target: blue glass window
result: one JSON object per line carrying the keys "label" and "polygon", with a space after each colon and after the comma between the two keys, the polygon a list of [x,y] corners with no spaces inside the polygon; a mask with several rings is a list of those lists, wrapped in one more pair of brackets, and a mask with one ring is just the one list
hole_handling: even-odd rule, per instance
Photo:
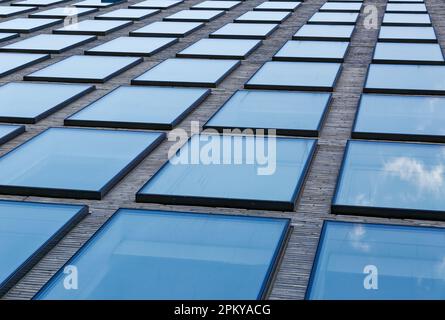
{"label": "blue glass window", "polygon": [[121,8],[95,17],[95,19],[102,20],[141,20],[147,18],[156,14],[161,11],[158,9],[131,9]]}
{"label": "blue glass window", "polygon": [[40,34],[8,45],[4,47],[0,48],[0,51],[14,52],[35,53],[61,53],[70,49],[84,44],[96,40],[96,36],[72,35],[41,34]]}
{"label": "blue glass window", "polygon": [[[146,202],[233,207],[287,211],[293,209],[311,158],[315,149],[316,141],[312,139],[276,138],[249,136],[216,135],[195,135],[182,147],[178,153],[157,172],[137,194],[136,198],[137,202]],[[267,159],[260,159],[253,153],[263,149],[265,157],[274,154]],[[249,181],[249,188],[245,186],[244,181]],[[197,155],[201,159],[194,159]]]}
{"label": "blue glass window", "polygon": [[159,85],[172,86],[192,86],[215,87],[229,74],[240,65],[240,61],[236,60],[222,60],[200,59],[167,59],[146,72],[135,79],[131,80],[133,84]]}
{"label": "blue glass window", "polygon": [[331,24],[350,25],[354,25],[357,21],[359,13],[349,12],[317,12],[308,20],[307,24]]}
{"label": "blue glass window", "polygon": [[[271,62],[266,62],[250,79],[245,85],[245,88],[252,89],[277,89],[300,90],[313,90],[332,91],[341,68],[341,63],[315,62],[288,62],[275,61]],[[317,70],[316,74],[313,70]]]}
{"label": "blue glass window", "polygon": [[305,24],[294,34],[293,39],[296,40],[315,40],[338,41],[349,41],[351,37],[354,30],[354,26],[346,25],[317,25]]}
{"label": "blue glass window", "polygon": [[444,64],[444,58],[439,44],[427,43],[377,43],[374,51],[373,62],[390,63],[399,63],[428,64]]}
{"label": "blue glass window", "polygon": [[431,26],[431,22],[430,18],[428,14],[408,13],[385,13],[382,24],[384,26]]}
{"label": "blue glass window", "polygon": [[0,6],[0,17],[3,18],[10,17],[14,15],[30,12],[37,9],[36,7],[24,7],[4,6]]}
{"label": "blue glass window", "polygon": [[381,95],[373,94],[363,94],[360,103],[353,131],[353,137],[357,138],[378,139],[433,141],[445,142],[445,131],[442,124],[445,123],[445,98],[440,97],[424,96]]}
{"label": "blue glass window", "polygon": [[0,145],[5,143],[11,140],[22,133],[25,132],[25,126],[13,125],[8,125],[0,124]]}
{"label": "blue glass window", "polygon": [[63,284],[64,275],[62,268],[34,298],[39,299],[168,299],[210,300],[215,299],[264,299],[268,281],[283,245],[289,228],[289,220],[283,219],[178,212],[119,209],[107,222],[75,255],[67,264],[76,265],[81,276],[78,290],[65,290]]}
{"label": "blue glass window", "polygon": [[214,128],[221,132],[223,128],[256,129],[277,129],[277,134],[286,135],[296,135],[317,136],[330,100],[331,94],[325,93],[283,91],[240,90],[235,93],[205,125],[206,128]]}
{"label": "blue glass window", "polygon": [[360,12],[362,6],[362,2],[349,2],[351,3],[345,2],[327,2],[318,10],[321,12],[325,12],[323,11],[330,12]]}
{"label": "blue glass window", "polygon": [[[326,221],[324,225],[314,267],[312,272],[310,284],[306,298],[317,300],[327,299],[332,300],[346,299],[351,300],[402,300],[445,299],[445,282],[442,270],[445,248],[445,229],[436,228],[375,224],[359,224],[342,222]],[[372,280],[365,278],[370,275],[375,276]]]}
{"label": "blue glass window", "polygon": [[219,0],[221,1],[204,1],[195,5],[190,8],[200,10],[202,9],[207,10],[230,10],[234,8],[242,3],[241,1],[223,1]]}
{"label": "blue glass window", "polygon": [[20,1],[12,3],[13,6],[36,6],[43,7],[58,4],[69,1],[70,0],[23,0],[25,1]]}
{"label": "blue glass window", "polygon": [[427,13],[427,9],[424,3],[412,3],[414,4],[406,3],[400,4],[392,3],[388,3],[386,8],[386,12],[391,13]]}
{"label": "blue glass window", "polygon": [[119,37],[85,51],[85,54],[90,55],[105,55],[128,56],[150,56],[178,42],[177,38],[159,37],[144,38],[134,37]]}
{"label": "blue glass window", "polygon": [[98,57],[94,56],[70,56],[70,57],[37,71],[25,76],[24,80],[44,81],[67,82],[95,82],[102,83],[119,74],[129,69],[138,63],[142,62],[142,58],[122,57],[116,57],[102,56]]}
{"label": "blue glass window", "polygon": [[188,35],[205,25],[203,23],[191,22],[172,22],[162,21],[160,22],[154,22],[148,25],[138,29],[130,32],[130,36],[155,37],[183,37]]}
{"label": "blue glass window", "polygon": [[96,8],[104,8],[120,4],[126,2],[126,0],[116,1],[110,2],[99,0],[86,0],[72,4],[76,7]]}
{"label": "blue glass window", "polygon": [[371,64],[368,70],[368,74],[364,90],[366,92],[383,93],[432,94],[443,94],[445,91],[445,79],[443,76],[445,73],[445,66],[433,65],[407,65],[385,64]]}
{"label": "blue glass window", "polygon": [[275,24],[241,23],[229,23],[224,26],[209,35],[209,37],[214,38],[227,38],[250,39],[265,39],[277,29],[279,25]]}
{"label": "blue glass window", "polygon": [[445,219],[445,201],[443,182],[445,178],[445,146],[436,144],[358,141],[349,141],[342,166],[333,203],[333,212],[340,213],[383,216],[388,217],[402,217],[406,218],[413,217],[420,219]]}
{"label": "blue glass window", "polygon": [[59,19],[55,19],[21,18],[16,18],[16,19],[0,22],[0,32],[9,32],[26,33],[30,33],[42,29],[49,27],[62,22],[63,21]]}
{"label": "blue glass window", "polygon": [[0,53],[0,77],[5,76],[14,72],[18,70],[23,69],[34,64],[41,62],[50,58],[50,56],[46,54],[38,54],[16,53]]}
{"label": "blue glass window", "polygon": [[39,83],[32,83],[18,82],[16,83],[8,83],[0,87],[0,122],[25,123],[33,124],[62,108],[95,89],[90,85],[86,85]]}
{"label": "blue glass window", "polygon": [[145,156],[160,142],[164,135],[160,133],[107,130],[70,128],[50,128],[0,158],[0,192],[6,194],[80,198],[99,199],[107,192]]}
{"label": "blue glass window", "polygon": [[289,41],[274,55],[273,59],[281,61],[315,61],[338,62],[343,62],[345,56],[348,50],[349,42],[319,41],[303,41],[295,40],[293,41]]}
{"label": "blue glass window", "polygon": [[281,23],[286,19],[292,14],[289,12],[284,12],[264,11],[249,11],[234,20],[235,22],[250,23]]}
{"label": "blue glass window", "polygon": [[167,9],[177,5],[184,2],[184,0],[147,0],[134,4],[130,5],[129,8],[140,8],[159,9]]}
{"label": "blue glass window", "polygon": [[126,21],[104,20],[84,20],[77,23],[70,24],[59,29],[53,30],[53,33],[60,34],[70,34],[97,35],[102,36],[106,35],[115,31],[126,27],[132,24],[132,21]]}
{"label": "blue glass window", "polygon": [[0,200],[0,241],[2,244],[0,250],[0,295],[4,294],[17,281],[37,262],[39,258],[53,246],[55,241],[61,238],[79,221],[88,213],[88,207],[77,205],[69,205]]}
{"label": "blue glass window", "polygon": [[67,17],[77,16],[78,17],[86,15],[98,11],[98,9],[96,8],[75,8],[57,7],[59,8],[54,8],[30,14],[29,16],[33,18],[45,18],[52,19],[50,18],[60,19],[64,19]]}
{"label": "blue glass window", "polygon": [[[65,120],[65,124],[79,126],[95,126],[116,127],[146,129],[171,129],[176,125],[190,112],[204,100],[210,93],[209,89],[193,88],[155,87],[123,86],[113,91]],[[121,108],[123,103],[125,103],[125,108]]]}
{"label": "blue glass window", "polygon": [[201,39],[177,54],[178,57],[193,58],[211,58],[234,59],[244,59],[259,47],[261,44],[261,40],[237,39]]}
{"label": "blue glass window", "polygon": [[183,10],[164,18],[165,21],[192,22],[209,22],[223,15],[226,12],[222,10]]}
{"label": "blue glass window", "polygon": [[19,37],[19,34],[15,33],[0,33],[0,42],[6,41]]}
{"label": "blue glass window", "polygon": [[291,12],[296,10],[297,8],[301,3],[302,2],[294,1],[266,1],[259,5],[252,10],[257,11],[289,11]]}
{"label": "blue glass window", "polygon": [[378,40],[382,42],[412,42],[416,43],[427,42],[437,42],[436,34],[433,27],[411,27],[405,26],[401,27],[393,26],[382,26],[380,30],[379,36]]}

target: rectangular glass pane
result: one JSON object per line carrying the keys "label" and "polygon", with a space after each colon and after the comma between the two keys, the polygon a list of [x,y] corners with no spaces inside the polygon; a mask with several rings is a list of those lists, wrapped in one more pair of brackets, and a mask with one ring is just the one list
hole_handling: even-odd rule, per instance
{"label": "rectangular glass pane", "polygon": [[247,128],[258,129],[276,129],[279,134],[317,136],[330,99],[332,94],[323,93],[280,91],[240,90],[235,93],[205,125],[206,128],[214,128],[221,130],[224,128],[236,128],[243,129]]}
{"label": "rectangular glass pane", "polygon": [[0,42],[6,41],[19,37],[19,34],[15,33],[0,33]]}
{"label": "rectangular glass pane", "polygon": [[[304,177],[317,141],[310,139],[275,138],[251,136],[242,136],[220,135],[214,135],[194,135],[180,150],[177,154],[158,171],[138,193],[136,199],[140,202],[153,202],[213,206],[220,206],[275,210],[293,210]],[[263,149],[266,155],[275,154],[274,159],[263,165],[254,159],[254,147]],[[196,159],[193,150],[200,150],[195,154],[202,155],[202,159]],[[244,186],[243,181],[249,181],[249,189]],[[212,157],[207,154],[211,151]]]}
{"label": "rectangular glass pane", "polygon": [[215,87],[227,76],[240,65],[240,61],[236,60],[222,60],[200,59],[188,59],[182,58],[180,59],[168,59],[162,62],[138,77],[132,80],[132,84],[156,85],[171,86],[190,86]]}
{"label": "rectangular glass pane", "polygon": [[233,59],[244,59],[260,46],[261,42],[260,40],[236,39],[201,39],[177,54],[178,57],[193,58],[210,58]]}
{"label": "rectangular glass pane", "polygon": [[116,0],[112,2],[108,2],[100,0],[83,0],[85,1],[78,2],[73,4],[73,6],[78,7],[97,8],[104,8],[120,4],[121,4],[127,1],[125,0]]}
{"label": "rectangular glass pane", "polygon": [[43,7],[58,4],[69,1],[70,0],[25,0],[23,1],[18,1],[11,4],[13,6],[36,6]]}
{"label": "rectangular glass pane", "polygon": [[222,10],[183,10],[171,15],[164,18],[165,21],[194,22],[209,22],[223,15],[226,12]]}
{"label": "rectangular glass pane", "polygon": [[158,9],[167,9],[177,5],[184,2],[184,0],[147,0],[134,4],[130,5],[129,8],[139,8]]}
{"label": "rectangular glass pane", "polygon": [[259,5],[252,10],[257,11],[287,11],[291,12],[296,10],[297,8],[301,3],[302,2],[294,1],[266,1]]}
{"label": "rectangular glass pane", "polygon": [[100,199],[121,178],[158,144],[164,136],[160,133],[87,129],[65,128],[50,128],[0,158],[0,192],[5,194],[30,195]]}
{"label": "rectangular glass pane", "polygon": [[338,62],[343,62],[345,56],[348,50],[349,42],[319,41],[303,41],[295,40],[293,41],[289,41],[274,55],[273,59],[281,61],[315,61]]}
{"label": "rectangular glass pane", "polygon": [[78,17],[86,15],[98,11],[98,9],[96,8],[88,8],[66,7],[61,7],[59,8],[54,8],[30,14],[29,17],[36,18],[47,18],[64,19],[67,17],[71,17],[76,16]]}
{"label": "rectangular glass pane", "polygon": [[21,123],[28,123],[33,124],[54,112],[62,108],[81,97],[94,90],[93,86],[89,85],[38,83],[33,83],[18,82],[14,83],[8,83],[0,87],[0,121],[4,122]]}
{"label": "rectangular glass pane", "polygon": [[398,42],[433,42],[437,42],[436,34],[432,27],[411,27],[405,26],[401,27],[393,26],[382,26],[380,30],[379,37],[379,41]]}
{"label": "rectangular glass pane", "polygon": [[142,61],[142,58],[122,57],[111,57],[103,56],[99,57],[93,56],[78,56],[74,55],[42,69],[25,76],[24,80],[64,82],[93,82],[102,83],[119,74],[129,69]]}
{"label": "rectangular glass pane", "polygon": [[136,30],[130,32],[130,36],[155,37],[183,37],[190,34],[195,31],[204,26],[204,23],[192,22],[172,22],[163,21],[159,22],[154,22],[148,25]]}
{"label": "rectangular glass pane", "polygon": [[445,284],[441,267],[443,263],[443,254],[445,250],[445,229],[435,228],[374,224],[364,224],[328,221],[324,225],[310,284],[307,294],[307,299],[320,300],[338,300],[342,299],[351,300],[404,300],[445,299]]}
{"label": "rectangular glass pane", "polygon": [[351,3],[345,2],[327,2],[318,10],[321,12],[325,11],[330,12],[360,12],[362,6],[362,2],[349,2]]}
{"label": "rectangular glass pane", "polygon": [[141,20],[153,16],[161,11],[158,9],[128,9],[122,8],[96,16],[95,19],[102,20]]}
{"label": "rectangular glass pane", "polygon": [[0,6],[0,17],[3,18],[10,17],[14,15],[21,14],[33,11],[37,9],[37,7],[27,6],[16,6],[18,7],[10,6]]}
{"label": "rectangular glass pane", "polygon": [[283,12],[263,11],[249,11],[234,20],[235,22],[252,23],[281,23],[286,19],[292,14],[289,12]]}
{"label": "rectangular glass pane", "polygon": [[431,22],[430,18],[428,14],[406,13],[385,13],[382,24],[384,26],[430,26]]}
{"label": "rectangular glass pane", "polygon": [[361,98],[359,109],[353,131],[353,137],[361,137],[374,139],[379,138],[402,140],[435,141],[445,142],[445,129],[442,127],[445,122],[445,98],[439,97],[419,96],[384,95],[370,94],[363,94]]}
{"label": "rectangular glass pane", "polygon": [[[65,125],[86,126],[97,126],[148,129],[171,129],[204,100],[210,93],[209,89],[193,88],[154,87],[122,86],[113,91],[71,116],[65,120]],[[125,103],[125,108],[121,107]]]}
{"label": "rectangular glass pane", "polygon": [[333,203],[334,212],[343,212],[349,214],[373,215],[389,217],[414,217],[420,219],[438,219],[445,220],[445,200],[443,184],[445,177],[445,172],[443,168],[445,164],[445,146],[436,144],[403,143],[389,142],[349,141],[345,155]]}
{"label": "rectangular glass pane", "polygon": [[308,21],[309,24],[331,24],[350,25],[354,25],[358,18],[359,13],[343,12],[316,12]]}
{"label": "rectangular glass pane", "polygon": [[78,221],[88,213],[88,207],[77,205],[56,204],[0,200],[0,241],[2,244],[0,247],[0,294],[5,293],[28,270],[38,261],[38,259],[54,245],[54,241],[62,237]]}
{"label": "rectangular glass pane", "polygon": [[398,63],[429,64],[444,64],[444,59],[440,45],[431,43],[377,43],[374,51],[373,62],[388,63]]}
{"label": "rectangular glass pane", "polygon": [[[300,90],[311,90],[332,91],[341,68],[341,63],[315,62],[288,62],[275,61],[271,62],[266,62],[250,79],[245,85],[245,88],[252,89],[277,89]],[[313,70],[317,70],[316,74]]]}
{"label": "rectangular glass pane", "polygon": [[294,34],[293,39],[296,40],[316,40],[339,41],[348,41],[351,37],[354,30],[354,26],[344,25],[327,25],[305,24]]}
{"label": "rectangular glass pane", "polygon": [[408,4],[410,3],[402,4],[388,3],[386,8],[386,12],[395,13],[427,13],[427,9],[425,5],[426,4]]}
{"label": "rectangular glass pane", "polygon": [[204,1],[193,6],[189,9],[204,10],[230,10],[239,5],[243,2],[239,1],[226,1],[222,0],[216,1],[211,0],[209,1]]}
{"label": "rectangular glass pane", "polygon": [[416,93],[423,94],[443,94],[445,91],[445,78],[443,77],[445,70],[445,66],[427,65],[407,65],[385,64],[371,64],[369,68],[366,82],[364,90],[365,92],[398,93],[405,93],[412,94]]}
{"label": "rectangular glass pane", "polygon": [[272,276],[270,271],[276,263],[278,254],[284,243],[289,226],[289,220],[283,219],[160,211],[120,209],[112,217],[68,263],[77,267],[84,280],[77,290],[66,290],[63,285],[64,276],[62,268],[37,295],[34,299],[80,299],[84,300],[135,299],[185,299],[189,300],[202,299],[208,300],[219,299],[261,299],[267,288],[267,282]]}
{"label": "rectangular glass pane", "polygon": [[25,33],[29,33],[55,25],[63,21],[59,19],[48,19],[26,18],[16,18],[16,19],[0,22],[0,32],[12,32]]}
{"label": "rectangular glass pane", "polygon": [[103,20],[83,20],[83,21],[76,23],[71,24],[59,29],[53,30],[53,33],[60,34],[71,34],[98,35],[102,36],[106,35],[115,31],[126,27],[132,24],[132,21],[125,21]]}
{"label": "rectangular glass pane", "polygon": [[0,145],[5,143],[11,140],[20,134],[24,132],[25,132],[25,126],[15,125],[8,125],[0,124]]}
{"label": "rectangular glass pane", "polygon": [[250,39],[265,39],[277,29],[279,25],[277,24],[263,23],[265,24],[255,23],[229,23],[224,26],[209,35],[209,37],[214,38],[227,38]]}
{"label": "rectangular glass pane", "polygon": [[17,53],[0,53],[0,77],[5,76],[12,73],[16,71],[41,62],[50,58],[50,55],[44,54]]}

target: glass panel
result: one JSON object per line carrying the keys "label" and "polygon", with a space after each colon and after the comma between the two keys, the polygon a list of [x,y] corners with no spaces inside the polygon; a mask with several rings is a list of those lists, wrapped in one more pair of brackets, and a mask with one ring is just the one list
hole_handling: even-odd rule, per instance
{"label": "glass panel", "polygon": [[381,64],[371,64],[368,71],[368,74],[365,86],[365,90],[369,92],[420,93],[433,94],[445,92],[445,78],[443,77],[445,70],[445,66],[423,65],[399,65],[391,64],[387,65]]}
{"label": "glass panel", "polygon": [[101,35],[105,35],[128,26],[132,24],[132,21],[124,21],[102,20],[85,20],[78,23],[71,24],[59,29],[54,30],[53,33],[66,34],[82,34]]}
{"label": "glass panel", "polygon": [[219,58],[244,59],[262,44],[260,40],[222,39],[201,39],[177,54],[178,57],[198,57]]}
{"label": "glass panel", "polygon": [[[68,118],[64,123],[75,125],[86,125],[90,124],[115,127],[122,127],[146,129],[170,129],[178,122],[189,112],[206,98],[210,94],[209,90],[205,89],[162,87],[144,87],[127,86],[120,87]],[[126,108],[121,108],[124,103]]]}
{"label": "glass panel", "polygon": [[70,57],[37,71],[25,76],[24,80],[49,81],[76,82],[103,82],[127,70],[133,66],[141,62],[141,58],[121,57],[109,57],[103,56],[99,57],[93,56],[70,56]]}
{"label": "glass panel", "polygon": [[94,87],[89,85],[74,85],[60,84],[38,83],[29,83],[20,82],[16,83],[10,83],[0,86],[0,101],[3,101],[0,105],[0,121],[5,122],[34,123],[63,107],[84,95],[94,90]]}
{"label": "glass panel", "polygon": [[19,37],[19,34],[15,33],[0,33],[0,42],[5,41],[6,41]]}
{"label": "glass panel", "polygon": [[236,92],[210,120],[206,123],[206,127],[227,128],[255,128],[278,129],[278,133],[297,134],[307,132],[313,135],[317,135],[323,117],[330,99],[331,95],[327,93],[314,93],[279,91],[256,91],[242,90]]}
{"label": "glass panel", "polygon": [[12,73],[16,71],[32,65],[40,62],[50,58],[50,56],[45,54],[36,54],[14,53],[0,53],[0,76],[4,76]]}
{"label": "glass panel", "polygon": [[[402,300],[445,299],[445,281],[442,273],[445,248],[445,229],[435,228],[372,224],[359,224],[329,221],[325,223],[315,268],[311,277],[312,283],[308,295],[308,299],[323,299],[336,300],[341,299],[354,300],[358,299],[371,300]],[[366,279],[371,273],[377,275],[377,289],[367,288],[363,284],[370,282]]]}
{"label": "glass panel", "polygon": [[132,83],[154,85],[177,85],[213,87],[219,83],[241,63],[237,60],[221,60],[199,59],[181,59],[167,59],[146,72],[132,81]]}
{"label": "glass panel", "polygon": [[73,223],[73,219],[79,218],[86,213],[87,207],[81,206],[54,204],[10,201],[0,200],[0,241],[2,244],[0,247],[0,259],[2,262],[0,265],[0,290],[7,285],[12,285],[11,277],[21,268],[29,267],[33,265],[32,261],[27,260],[42,250],[52,246],[48,241],[60,233],[62,229],[69,227]]}
{"label": "glass panel", "polygon": [[381,61],[384,62],[423,63],[443,63],[444,61],[443,55],[440,47],[438,44],[426,43],[377,43],[375,48],[373,60],[375,62]]}
{"label": "glass panel", "polygon": [[184,2],[184,0],[147,0],[129,6],[129,8],[142,8],[161,9],[165,9],[170,8]]}
{"label": "glass panel", "polygon": [[19,7],[9,6],[0,6],[0,17],[4,18],[23,13],[29,12],[37,9],[36,7],[26,6]]}
{"label": "glass panel", "polygon": [[177,38],[163,38],[157,37],[149,38],[127,37],[119,37],[93,48],[86,51],[85,54],[106,55],[123,55],[127,56],[131,55],[138,56],[150,56],[168,47],[177,42]]}
{"label": "glass panel", "polygon": [[16,18],[16,19],[5,21],[0,23],[0,32],[14,32],[27,33],[35,31],[49,27],[62,22],[62,20],[56,19],[48,19],[26,18]]}
{"label": "glass panel", "polygon": [[342,62],[345,55],[348,49],[349,42],[320,41],[289,41],[274,55],[274,60],[284,60],[293,61],[298,60],[302,61],[306,60]]}
{"label": "glass panel", "polygon": [[269,24],[247,23],[229,23],[221,28],[210,34],[210,37],[217,38],[234,38],[257,39],[264,39],[268,36],[279,27],[277,24]]}
{"label": "glass panel", "polygon": [[384,133],[396,135],[410,135],[445,136],[445,129],[442,124],[445,123],[445,98],[440,97],[418,96],[377,95],[374,94],[364,94],[362,97],[355,125],[354,132],[375,133],[377,137],[379,133]]}
{"label": "glass panel", "polygon": [[[262,88],[267,89],[269,88],[299,90],[297,89],[318,90],[324,90],[331,91],[336,81],[337,76],[340,71],[341,63],[315,62],[274,62],[266,62],[245,85],[246,88]],[[317,70],[317,72],[312,71]]]}
{"label": "glass panel", "polygon": [[437,40],[433,27],[410,27],[382,26],[380,30],[379,37],[379,42],[384,40],[388,41],[425,42],[436,42]]}
{"label": "glass panel", "polygon": [[134,31],[130,32],[130,36],[150,36],[157,37],[155,36],[164,37],[183,37],[204,26],[204,23],[188,22],[169,22],[163,21],[161,22],[154,22],[148,25]]}
{"label": "glass panel", "polygon": [[[443,184],[445,177],[444,167],[445,163],[445,146],[436,144],[357,141],[349,141],[334,201],[335,206],[350,206],[379,208],[392,208],[408,210],[422,210],[445,211],[445,200]],[[419,218],[422,218],[422,212],[418,212]],[[378,210],[382,210],[381,214],[386,216],[383,209]]]}
{"label": "glass panel", "polygon": [[243,2],[239,1],[224,1],[218,0],[220,1],[215,1],[211,0],[213,1],[204,1],[191,7],[191,9],[195,9],[222,10],[230,10],[239,5]]}
{"label": "glass panel", "polygon": [[116,183],[116,179],[131,170],[126,166],[134,166],[137,159],[157,144],[162,137],[161,133],[71,128],[50,128],[0,158],[0,188],[2,193],[13,194],[32,194],[44,196],[93,198],[98,200]]}
{"label": "glass panel", "polygon": [[[180,150],[173,158],[162,167],[137,194],[137,201],[184,204],[191,203],[197,205],[239,207],[276,210],[293,210],[295,201],[315,145],[315,140],[307,139],[273,138],[250,136],[211,135],[194,135]],[[253,153],[255,148],[263,148],[266,157],[274,154],[274,159],[264,159],[265,164],[260,164]],[[249,181],[249,188],[245,187],[244,181]],[[196,155],[201,155],[203,159],[194,159]]]}
{"label": "glass panel", "polygon": [[0,47],[0,51],[22,52],[39,53],[59,53],[95,40],[96,36],[72,35],[41,34],[36,36],[19,41],[1,48]]}
{"label": "glass panel", "polygon": [[343,12],[316,12],[308,21],[308,23],[325,24],[355,24],[358,18],[359,13]]}
{"label": "glass panel", "polygon": [[416,12],[427,13],[427,10],[425,4],[393,4],[389,3],[386,8],[386,12],[395,12],[393,13],[402,12],[400,13],[407,12]]}
{"label": "glass panel", "polygon": [[177,21],[200,22],[208,22],[215,19],[220,16],[224,14],[224,11],[220,10],[183,10],[164,18],[165,21]]}
{"label": "glass panel", "polygon": [[323,11],[342,12],[359,12],[361,9],[362,5],[363,4],[359,2],[355,3],[351,2],[352,3],[336,2],[326,2],[319,10],[319,11]]}
{"label": "glass panel", "polygon": [[385,13],[383,20],[382,25],[393,25],[397,26],[410,25],[427,25],[427,26],[431,25],[431,23],[430,18],[428,14],[418,14],[416,13],[412,14],[390,13]]}
{"label": "glass panel", "polygon": [[73,4],[73,6],[78,7],[86,7],[101,8],[113,6],[119,4],[126,2],[126,0],[118,0],[111,2],[107,2],[100,0],[87,0],[79,2]]}
{"label": "glass panel", "polygon": [[280,23],[290,16],[291,14],[290,12],[286,12],[258,11],[249,11],[234,20],[237,22],[260,23],[266,22],[264,23]]}
{"label": "glass panel", "polygon": [[30,13],[30,17],[47,18],[55,18],[64,19],[65,17],[78,16],[83,16],[97,11],[97,9],[95,8],[86,8],[66,7],[62,7],[60,8],[55,8],[42,11],[31,14]]}
{"label": "glass panel", "polygon": [[254,10],[259,11],[295,11],[297,8],[301,3],[302,2],[292,1],[266,1],[254,8]]}
{"label": "glass panel", "polygon": [[350,39],[354,30],[354,26],[342,25],[310,25],[306,24],[301,27],[293,37],[293,39],[322,40],[338,40],[338,41]]}
{"label": "glass panel", "polygon": [[258,299],[263,295],[267,281],[270,277],[270,269],[277,259],[277,253],[283,244],[284,237],[288,229],[288,220],[282,219],[159,211],[120,209],[92,239],[87,246],[83,246],[68,264],[76,265],[84,280],[77,290],[66,290],[63,285],[64,275],[62,269],[38,294],[35,299],[234,299]]}
{"label": "glass panel", "polygon": [[15,2],[11,5],[16,6],[48,6],[65,2],[69,1],[67,0],[25,0],[23,1]]}
{"label": "glass panel", "polygon": [[8,125],[0,124],[0,145],[6,143],[25,131],[25,127],[24,126],[14,125]]}
{"label": "glass panel", "polygon": [[123,9],[118,9],[95,17],[95,19],[106,20],[106,19],[113,20],[139,20],[152,16],[157,13],[161,11],[157,9],[129,9],[121,8]]}

